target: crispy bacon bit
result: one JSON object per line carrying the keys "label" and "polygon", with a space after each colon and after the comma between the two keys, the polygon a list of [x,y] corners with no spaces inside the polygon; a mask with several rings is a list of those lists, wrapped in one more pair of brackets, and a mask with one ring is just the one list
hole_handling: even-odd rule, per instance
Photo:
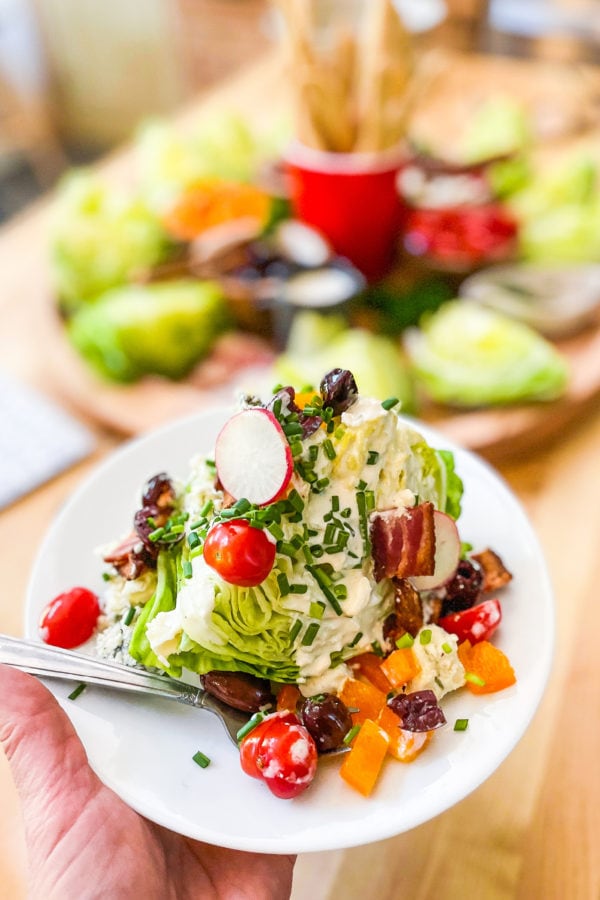
{"label": "crispy bacon bit", "polygon": [[498,590],[512,580],[512,575],[505,567],[501,559],[495,552],[489,548],[479,553],[470,555],[481,567],[483,571],[483,583],[482,590],[486,593]]}
{"label": "crispy bacon bit", "polygon": [[375,512],[370,518],[370,535],[374,565],[374,578],[378,582],[387,577],[405,578],[411,576],[432,575],[435,567],[435,548],[434,509],[432,503],[426,502],[408,509],[397,509]]}
{"label": "crispy bacon bit", "polygon": [[113,565],[119,574],[127,580],[133,580],[137,578],[147,569],[156,565],[154,561],[147,553],[138,533],[134,532],[104,556],[104,562]]}

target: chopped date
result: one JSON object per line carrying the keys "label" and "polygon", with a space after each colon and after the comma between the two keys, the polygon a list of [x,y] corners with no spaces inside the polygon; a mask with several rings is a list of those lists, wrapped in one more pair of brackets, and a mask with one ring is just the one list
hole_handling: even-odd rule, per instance
{"label": "chopped date", "polygon": [[399,694],[388,701],[388,705],[401,720],[403,730],[414,732],[420,732],[431,731],[447,723],[446,719],[433,691],[429,690],[424,690],[405,694]]}
{"label": "chopped date", "polygon": [[442,609],[442,616],[465,610],[476,604],[479,600],[483,591],[484,575],[482,570],[478,563],[470,560],[461,560],[457,568],[456,574],[446,586]]}
{"label": "chopped date", "polygon": [[282,412],[295,413],[298,417],[298,421],[302,429],[302,439],[306,438],[318,430],[322,423],[322,418],[317,415],[310,416],[305,414],[301,408],[295,402],[295,389],[289,385],[280,389],[274,396],[267,406],[268,409],[272,410],[277,402],[281,401]]}
{"label": "chopped date", "polygon": [[274,704],[275,700],[269,681],[246,673],[238,672],[226,672],[214,670],[205,674],[201,678],[202,685],[206,691],[227,705],[238,710],[251,713],[257,712],[262,708]]}
{"label": "chopped date", "polygon": [[175,492],[170,478],[164,473],[159,473],[148,480],[144,489],[142,496],[142,506],[155,506],[162,510],[169,509],[170,512],[174,506]]}
{"label": "chopped date", "polygon": [[318,751],[322,753],[337,749],[343,745],[344,737],[352,727],[352,718],[348,708],[339,697],[329,692],[304,699],[298,709],[300,720],[315,741]]}
{"label": "chopped date", "polygon": [[320,392],[323,399],[323,405],[332,409],[334,416],[339,416],[355,402],[358,396],[358,389],[353,375],[348,369],[335,368],[328,372],[323,378],[320,385]]}

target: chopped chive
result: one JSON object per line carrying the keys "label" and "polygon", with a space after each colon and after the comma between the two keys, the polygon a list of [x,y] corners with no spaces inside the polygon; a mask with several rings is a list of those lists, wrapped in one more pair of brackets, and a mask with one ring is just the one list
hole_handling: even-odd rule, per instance
{"label": "chopped chive", "polygon": [[188,579],[192,578],[193,573],[191,561],[185,559],[182,563],[182,572],[185,578]]}
{"label": "chopped chive", "polygon": [[400,637],[396,640],[395,644],[398,649],[406,649],[412,647],[414,643],[414,639],[410,633],[406,632]]}
{"label": "chopped chive", "polygon": [[463,731],[467,730],[469,722],[469,718],[456,719],[454,726],[454,731]]}
{"label": "chopped chive", "polygon": [[361,479],[356,486],[357,490],[360,491],[364,491],[367,487],[367,482],[362,479]]}
{"label": "chopped chive", "polygon": [[190,529],[196,531],[194,530],[201,529],[205,527],[206,527],[207,523],[206,519],[200,519],[190,524]]}
{"label": "chopped chive", "polygon": [[197,751],[192,758],[194,762],[198,765],[203,768],[207,768],[210,764],[211,761],[209,757],[204,754],[200,751]]}
{"label": "chopped chive", "polygon": [[444,686],[441,680],[438,676],[435,676],[434,680],[438,686],[441,690],[444,690]]}
{"label": "chopped chive", "polygon": [[346,745],[349,745],[359,732],[361,728],[361,724],[356,724],[349,730],[343,739],[343,743]]}
{"label": "chopped chive", "polygon": [[160,539],[164,535],[165,531],[165,527],[160,527],[149,533],[148,538],[150,541],[154,542]]}
{"label": "chopped chive", "polygon": [[346,584],[338,584],[333,586],[333,590],[336,596],[339,600],[343,600],[347,599],[348,593]]}
{"label": "chopped chive", "polygon": [[330,587],[331,583],[331,579],[321,567],[317,566],[307,566],[307,570],[313,575],[325,597],[333,608],[337,615],[342,615],[343,611],[341,606],[337,598]]}
{"label": "chopped chive", "polygon": [[376,640],[372,642],[371,647],[372,652],[377,656],[383,658],[384,653],[379,642]]}
{"label": "chopped chive", "polygon": [[260,712],[255,712],[250,718],[246,724],[239,729],[236,735],[237,741],[240,742],[258,725],[264,720],[264,714]]}
{"label": "chopped chive", "polygon": [[148,516],[146,520],[148,524],[151,528],[156,528],[157,526],[156,522],[153,516]]}
{"label": "chopped chive", "polygon": [[359,642],[363,636],[363,632],[358,632],[352,641],[348,646],[351,648],[355,647]]}
{"label": "chopped chive", "polygon": [[300,436],[303,432],[303,427],[298,423],[292,422],[283,426],[283,430],[287,437],[291,437]]}
{"label": "chopped chive", "polygon": [[208,457],[205,461],[205,465],[210,469],[216,471],[216,464],[214,460],[209,458]]}
{"label": "chopped chive", "polygon": [[379,451],[369,450],[367,460],[367,465],[375,465],[379,458]]}
{"label": "chopped chive", "polygon": [[359,514],[360,532],[363,541],[364,549],[364,555],[367,556],[370,554],[370,544],[368,518],[368,514],[366,498],[364,491],[358,491],[356,495],[357,505]]}
{"label": "chopped chive", "polygon": [[298,583],[294,583],[289,585],[289,592],[293,594],[303,594],[307,592],[308,588],[307,584]]}
{"label": "chopped chive", "polygon": [[[283,389],[283,385],[282,383],[278,383],[273,387],[272,392],[274,396],[276,394]],[[281,402],[280,398],[274,402],[277,403],[277,402],[281,403]]]}
{"label": "chopped chive", "polygon": [[338,512],[340,507],[340,505],[339,496],[335,495],[334,494],[331,498],[331,507],[333,512]]}
{"label": "chopped chive", "polygon": [[337,530],[337,526],[332,523],[327,525],[325,530],[323,539],[325,544],[329,544],[333,542]]}
{"label": "chopped chive", "polygon": [[290,446],[291,450],[293,456],[298,456],[302,455],[303,450],[303,446],[301,441],[294,441],[290,442]]}
{"label": "chopped chive", "polygon": [[169,534],[178,535],[184,532],[184,524],[175,524],[177,525],[172,525],[167,529]]}
{"label": "chopped chive", "polygon": [[322,545],[315,544],[310,546],[309,551],[315,558],[319,558],[323,556],[324,552]]}
{"label": "chopped chive", "polygon": [[344,436],[345,432],[345,428],[342,426],[338,426],[335,430],[334,435],[335,433],[335,437],[339,440]]}
{"label": "chopped chive", "polygon": [[314,483],[313,487],[313,491],[319,493],[325,490],[325,488],[329,485],[330,481],[328,477],[324,477],[319,479]]}
{"label": "chopped chive", "polygon": [[106,582],[110,581],[112,579],[112,575],[111,574],[107,572],[103,572],[102,575],[102,579]]}
{"label": "chopped chive", "polygon": [[365,500],[367,513],[372,512],[375,508],[375,496],[374,491],[370,490],[365,490]]}
{"label": "chopped chive", "polygon": [[426,645],[430,643],[432,635],[431,629],[423,629],[419,636],[419,641],[421,645]]}
{"label": "chopped chive", "polygon": [[275,522],[273,522],[267,526],[267,529],[271,534],[277,541],[282,540],[284,536],[284,533],[280,525]]}
{"label": "chopped chive", "polygon": [[278,544],[278,548],[279,552],[285,555],[290,557],[294,557],[297,553],[297,549],[291,542],[281,541]]}
{"label": "chopped chive", "polygon": [[340,513],[340,515],[344,518],[349,518],[351,515],[352,511],[350,507],[345,507]]}
{"label": "chopped chive", "polygon": [[238,512],[238,513],[242,514],[246,512],[251,509],[252,504],[245,498],[241,498],[236,502],[235,506]]}
{"label": "chopped chive", "polygon": [[342,664],[343,664],[344,660],[343,656],[342,651],[334,651],[330,653],[330,668],[335,668]]}
{"label": "chopped chive", "polygon": [[196,532],[189,533],[187,538],[189,547],[193,549],[198,546],[201,542],[200,538]]}
{"label": "chopped chive", "polygon": [[310,461],[315,462],[317,461],[319,450],[319,446],[315,444],[309,446],[309,450],[308,453]]}
{"label": "chopped chive", "polygon": [[301,620],[296,620],[290,630],[290,641],[293,643],[298,635],[298,634],[302,627],[302,623]]}
{"label": "chopped chive", "polygon": [[382,401],[381,405],[384,410],[388,411],[395,407],[399,402],[398,398],[394,397],[390,397],[383,401]]}
{"label": "chopped chive", "polygon": [[449,654],[453,652],[453,648],[452,647],[448,642],[443,642],[442,647],[443,651],[447,654]]}
{"label": "chopped chive", "polygon": [[300,643],[304,646],[309,646],[313,644],[314,639],[320,628],[319,623],[310,623]]}
{"label": "chopped chive", "polygon": [[310,603],[309,614],[312,618],[321,619],[324,613],[325,608],[325,604],[320,601],[314,601]]}
{"label": "chopped chive", "polygon": [[335,449],[331,440],[328,437],[323,443],[323,449],[325,454],[329,460],[335,459],[337,455]]}
{"label": "chopped chive", "polygon": [[277,576],[277,580],[281,596],[285,596],[289,594],[290,590],[290,587],[288,579],[285,573],[279,573]]}
{"label": "chopped chive", "polygon": [[214,507],[214,503],[212,499],[208,499],[203,505],[199,513],[200,517],[206,517],[212,512]]}
{"label": "chopped chive", "polygon": [[314,558],[312,553],[309,547],[305,545],[302,550],[306,563],[310,564],[314,563]]}
{"label": "chopped chive", "polygon": [[80,683],[68,696],[68,700],[76,700],[85,689],[88,686],[84,683]]}
{"label": "chopped chive", "polygon": [[[272,409],[274,416],[278,419],[281,413],[282,405],[282,401],[280,397],[274,401]],[[273,392],[276,393],[277,391]]]}
{"label": "chopped chive", "polygon": [[130,625],[134,617],[135,613],[135,607],[130,606],[123,620],[123,624],[126,626]]}
{"label": "chopped chive", "polygon": [[471,683],[481,687],[486,685],[486,681],[474,673],[467,672],[465,675],[465,679]]}

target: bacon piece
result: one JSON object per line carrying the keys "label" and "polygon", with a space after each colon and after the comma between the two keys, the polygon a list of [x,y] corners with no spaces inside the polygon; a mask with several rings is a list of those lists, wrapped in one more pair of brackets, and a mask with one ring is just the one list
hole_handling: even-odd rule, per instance
{"label": "bacon piece", "polygon": [[486,593],[498,590],[512,580],[512,575],[505,567],[501,559],[495,552],[489,548],[477,554],[471,554],[471,558],[475,560],[480,566],[483,572],[484,579],[482,589]]}
{"label": "bacon piece", "polygon": [[119,574],[127,580],[133,580],[137,578],[147,569],[155,564],[147,554],[139,535],[135,532],[128,536],[104,556],[104,561],[113,565]]}
{"label": "bacon piece", "polygon": [[433,575],[435,565],[435,547],[434,510],[432,502],[426,502],[407,509],[395,509],[372,513],[370,521],[370,535],[374,565],[374,576],[377,583],[386,577],[394,577],[403,578],[420,575]]}

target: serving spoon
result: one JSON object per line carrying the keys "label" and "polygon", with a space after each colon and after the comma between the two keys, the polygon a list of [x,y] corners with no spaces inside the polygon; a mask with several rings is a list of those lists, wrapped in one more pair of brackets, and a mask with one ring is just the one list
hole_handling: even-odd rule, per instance
{"label": "serving spoon", "polygon": [[164,675],[149,673],[138,668],[116,664],[33,641],[0,634],[0,663],[40,677],[97,685],[108,688],[170,699],[215,714],[221,721],[231,740],[238,746],[237,732],[248,722],[249,715],[230,707],[199,686],[193,686]]}

